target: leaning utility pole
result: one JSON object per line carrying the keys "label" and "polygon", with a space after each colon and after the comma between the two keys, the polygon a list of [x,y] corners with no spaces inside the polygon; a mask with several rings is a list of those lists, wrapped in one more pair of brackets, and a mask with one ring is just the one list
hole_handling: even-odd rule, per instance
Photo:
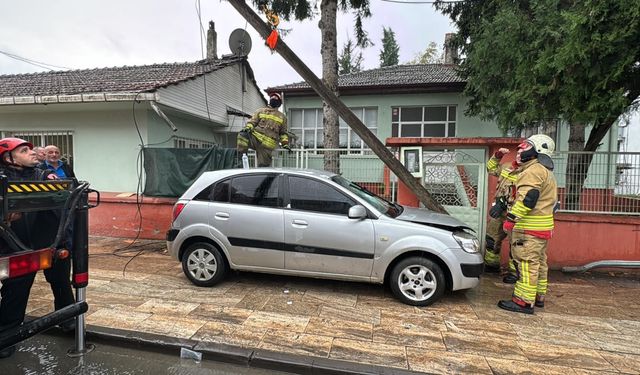
{"label": "leaning utility pole", "polygon": [[[442,213],[447,213],[442,206],[437,203],[426,190],[385,146],[376,136],[371,133],[368,129],[342,101],[313,73],[280,38],[276,45],[275,50],[290,64],[321,98],[333,108],[338,114],[391,170],[406,185],[413,191],[421,202],[430,210]],[[265,40],[273,30],[242,0],[227,0]]]}

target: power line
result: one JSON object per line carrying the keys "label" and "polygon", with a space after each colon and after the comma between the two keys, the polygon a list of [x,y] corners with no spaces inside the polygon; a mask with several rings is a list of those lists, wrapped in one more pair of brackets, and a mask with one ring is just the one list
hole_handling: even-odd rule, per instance
{"label": "power line", "polygon": [[50,70],[54,70],[51,67],[60,69],[71,70],[71,68],[60,66],[55,65],[39,61],[26,58],[15,54],[0,50],[0,54],[6,55],[8,57],[42,68]]}

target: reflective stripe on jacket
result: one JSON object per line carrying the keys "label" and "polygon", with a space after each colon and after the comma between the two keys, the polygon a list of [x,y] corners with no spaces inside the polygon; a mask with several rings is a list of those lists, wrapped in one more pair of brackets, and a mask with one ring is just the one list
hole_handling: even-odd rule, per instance
{"label": "reflective stripe on jacket", "polygon": [[[519,173],[516,182],[516,193],[515,202],[509,211],[510,215],[515,218],[516,223],[514,229],[538,231],[551,231],[554,227],[553,211],[558,198],[557,191],[557,184],[554,174],[535,159],[524,164],[518,169]],[[531,208],[525,206],[524,200],[528,192],[532,189],[537,189],[540,193],[535,205]]]}
{"label": "reflective stripe on jacket", "polygon": [[500,160],[493,155],[486,164],[487,172],[492,175],[498,177],[498,182],[496,186],[496,197],[505,197],[509,205],[513,203],[513,199],[512,188],[515,184],[517,177],[518,170],[512,169],[508,163],[500,164]]}
{"label": "reflective stripe on jacket", "polygon": [[287,125],[287,120],[285,115],[277,109],[266,107],[257,111],[247,123],[248,126],[253,127],[252,132],[259,142],[269,149],[275,149],[279,142],[284,145],[288,144]]}

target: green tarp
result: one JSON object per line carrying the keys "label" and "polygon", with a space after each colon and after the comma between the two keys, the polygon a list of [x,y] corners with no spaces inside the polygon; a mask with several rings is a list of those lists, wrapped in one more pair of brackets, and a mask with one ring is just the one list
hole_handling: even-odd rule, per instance
{"label": "green tarp", "polygon": [[209,149],[161,148],[143,148],[143,154],[146,179],[144,191],[144,195],[149,196],[180,197],[186,190],[203,172],[208,171],[233,168],[238,166],[237,159],[237,152],[235,148],[220,148],[214,147]]}

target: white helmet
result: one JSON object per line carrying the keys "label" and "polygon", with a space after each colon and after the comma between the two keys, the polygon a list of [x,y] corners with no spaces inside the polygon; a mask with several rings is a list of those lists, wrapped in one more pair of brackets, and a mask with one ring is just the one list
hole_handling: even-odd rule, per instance
{"label": "white helmet", "polygon": [[529,137],[527,141],[532,144],[534,148],[537,153],[549,156],[553,155],[555,148],[555,143],[552,138],[546,135],[542,134],[536,134]]}

